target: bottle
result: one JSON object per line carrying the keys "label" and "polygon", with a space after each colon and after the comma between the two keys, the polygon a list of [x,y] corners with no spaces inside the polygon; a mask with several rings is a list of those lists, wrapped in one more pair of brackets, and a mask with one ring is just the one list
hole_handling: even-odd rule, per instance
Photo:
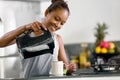
{"label": "bottle", "polygon": [[80,68],[89,68],[91,64],[90,62],[90,58],[91,54],[89,47],[88,49],[88,44],[86,43],[82,43],[81,46],[81,51],[79,55],[79,62]]}

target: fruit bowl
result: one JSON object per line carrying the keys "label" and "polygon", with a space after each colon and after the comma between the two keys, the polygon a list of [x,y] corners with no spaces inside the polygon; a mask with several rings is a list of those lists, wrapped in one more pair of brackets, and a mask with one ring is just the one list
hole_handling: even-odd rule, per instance
{"label": "fruit bowl", "polygon": [[107,54],[99,53],[100,54],[93,53],[97,56],[95,57],[100,57],[104,59],[106,63],[108,60],[109,59],[112,57],[119,55],[120,53],[116,52],[114,53],[105,53]]}
{"label": "fruit bowl", "polygon": [[105,62],[107,62],[109,58],[113,57],[120,54],[120,52],[118,48],[115,44],[116,43],[105,41],[101,41],[103,42],[99,42],[101,43],[97,46],[96,46],[94,50],[94,55],[95,53],[96,58],[99,57],[103,58]]}
{"label": "fruit bowl", "polygon": [[115,56],[120,55],[120,53],[117,48],[116,46],[114,49],[114,52],[101,53],[96,53],[94,50],[94,54],[96,58],[99,57],[103,58],[105,62],[108,62],[108,58],[109,59]]}

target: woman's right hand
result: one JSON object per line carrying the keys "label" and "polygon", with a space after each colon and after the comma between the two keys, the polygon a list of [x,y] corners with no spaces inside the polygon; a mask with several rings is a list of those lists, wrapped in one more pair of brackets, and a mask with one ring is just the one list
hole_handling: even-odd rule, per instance
{"label": "woman's right hand", "polygon": [[[37,21],[29,24],[25,25],[25,29],[27,29],[25,31],[27,30],[28,31],[28,30],[33,30],[34,33],[36,36],[38,36],[43,33],[43,30],[42,29],[47,30],[47,29],[45,25]],[[42,28],[42,29],[41,28]]]}
{"label": "woman's right hand", "polygon": [[37,21],[26,25],[25,24],[25,29],[28,30],[33,30],[33,32],[37,32],[42,29],[41,28],[45,29],[43,30],[47,30],[46,26],[43,24]]}

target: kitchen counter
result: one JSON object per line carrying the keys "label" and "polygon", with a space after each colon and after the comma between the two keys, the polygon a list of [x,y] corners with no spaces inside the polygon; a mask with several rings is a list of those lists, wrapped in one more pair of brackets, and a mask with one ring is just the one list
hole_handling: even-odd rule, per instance
{"label": "kitchen counter", "polygon": [[34,77],[27,79],[17,78],[19,79],[10,78],[2,79],[5,80],[120,80],[120,73],[97,73],[93,74],[87,74],[73,75],[75,74],[68,76],[57,76],[59,77],[55,76],[44,76]]}

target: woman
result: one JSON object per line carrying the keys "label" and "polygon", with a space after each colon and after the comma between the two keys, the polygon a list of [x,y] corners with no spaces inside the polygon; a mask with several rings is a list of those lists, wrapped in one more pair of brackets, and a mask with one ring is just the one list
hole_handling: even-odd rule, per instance
{"label": "woman", "polygon": [[32,29],[36,37],[37,36],[41,34],[41,28],[44,28],[46,30],[48,29],[53,35],[54,40],[55,44],[55,47],[54,52],[52,57],[51,54],[46,54],[39,56],[26,59],[22,59],[22,66],[21,71],[22,77],[28,78],[29,77],[44,75],[49,75],[50,70],[51,66],[51,62],[52,60],[56,60],[63,61],[65,65],[65,67],[68,71],[68,73],[72,73],[76,68],[75,64],[71,63],[68,62],[65,52],[64,45],[62,41],[62,40],[61,36],[55,33],[55,31],[59,30],[66,22],[69,16],[69,10],[68,6],[64,0],[52,0],[52,4],[46,9],[45,14],[45,18],[40,22],[37,21],[23,26],[19,27],[16,29],[7,33],[0,38],[0,47],[3,47],[11,45],[15,43],[16,43],[16,37],[21,35],[25,32]]}

